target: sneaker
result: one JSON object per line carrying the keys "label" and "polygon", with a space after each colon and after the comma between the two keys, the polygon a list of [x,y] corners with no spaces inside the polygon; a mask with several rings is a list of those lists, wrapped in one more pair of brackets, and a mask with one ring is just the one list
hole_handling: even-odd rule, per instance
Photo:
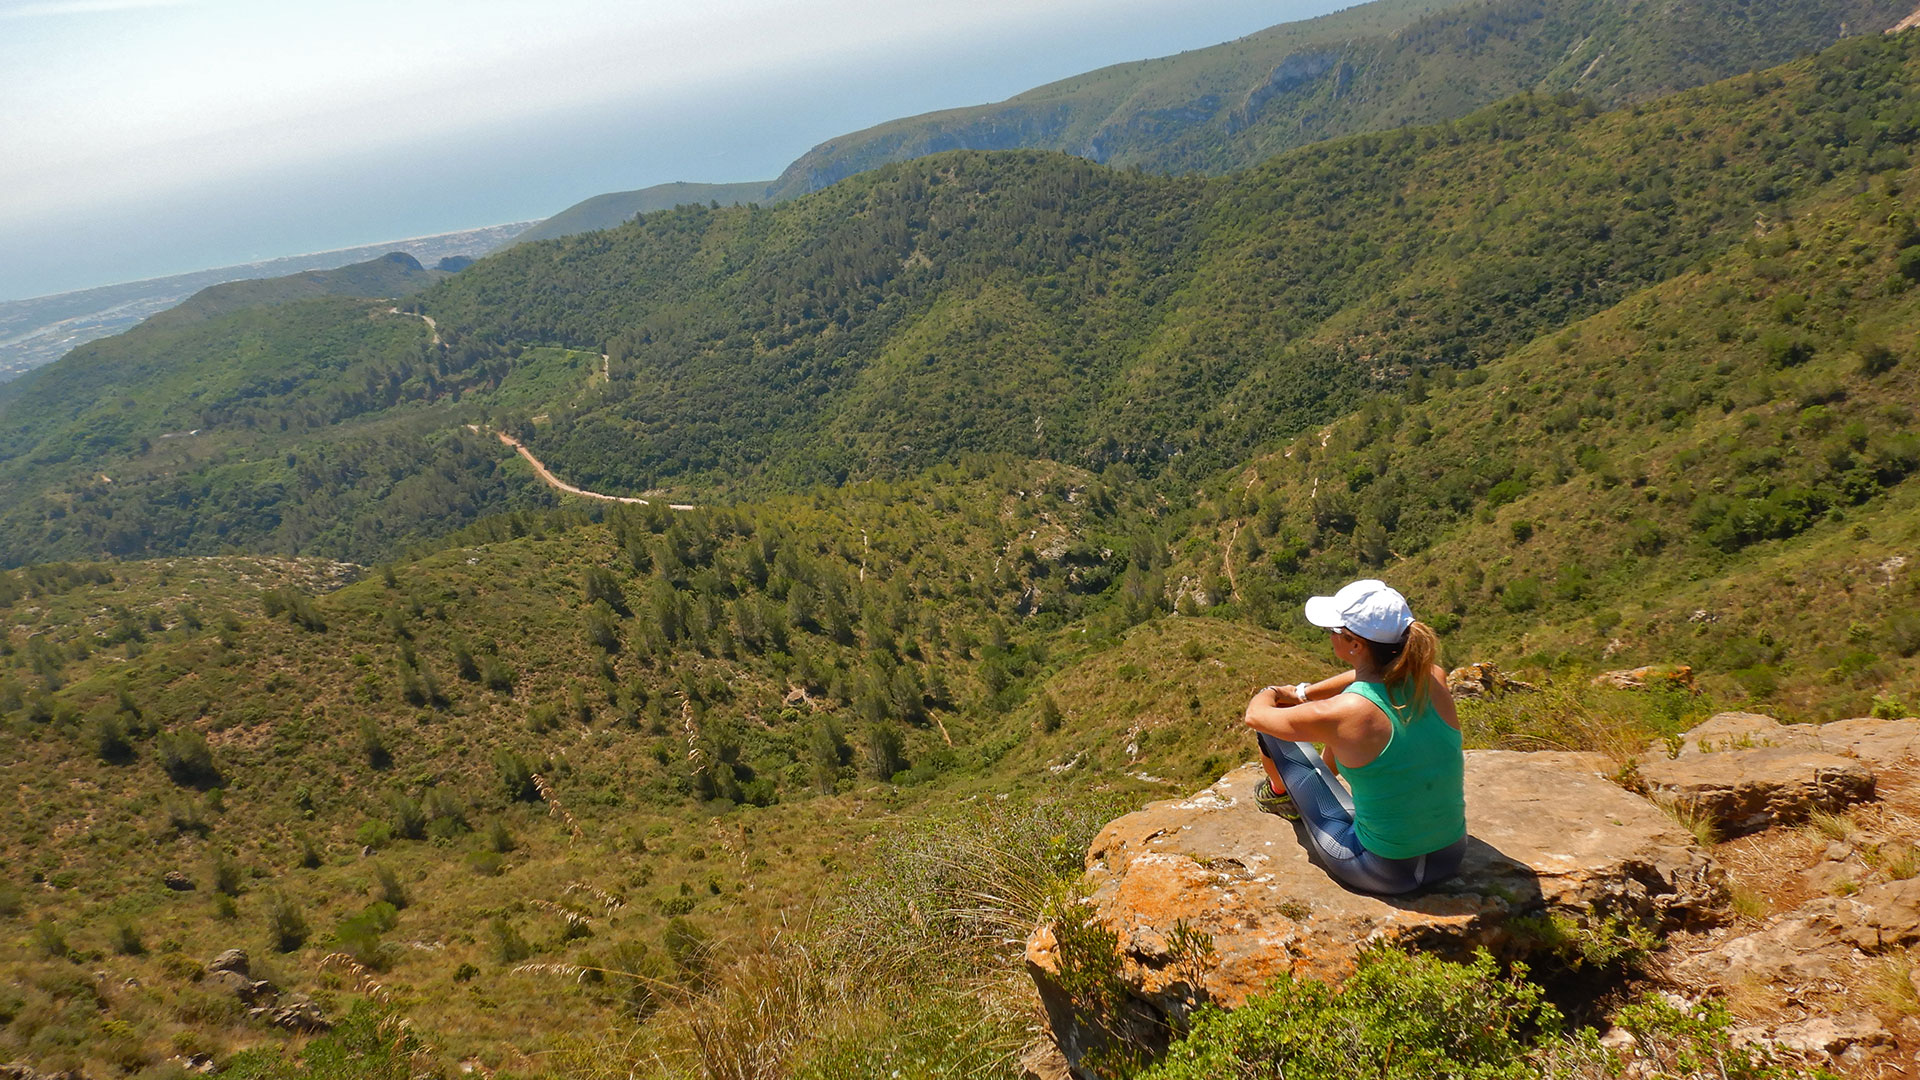
{"label": "sneaker", "polygon": [[1294,801],[1288,792],[1275,792],[1269,779],[1263,778],[1254,789],[1253,798],[1259,810],[1278,816],[1287,821],[1300,821],[1300,813]]}

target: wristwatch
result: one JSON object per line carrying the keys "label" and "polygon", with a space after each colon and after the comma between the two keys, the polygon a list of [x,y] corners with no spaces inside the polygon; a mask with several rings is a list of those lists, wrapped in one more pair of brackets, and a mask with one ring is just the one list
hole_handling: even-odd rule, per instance
{"label": "wristwatch", "polygon": [[1302,703],[1308,700],[1308,693],[1310,689],[1310,683],[1302,682],[1295,685],[1293,688],[1297,696]]}

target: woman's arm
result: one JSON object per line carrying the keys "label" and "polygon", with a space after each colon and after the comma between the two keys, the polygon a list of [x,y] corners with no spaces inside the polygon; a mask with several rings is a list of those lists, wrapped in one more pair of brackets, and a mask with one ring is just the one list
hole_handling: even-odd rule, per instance
{"label": "woman's arm", "polygon": [[1302,682],[1301,686],[1308,688],[1305,698],[1298,698],[1295,693],[1299,686],[1280,686],[1284,693],[1283,705],[1305,705],[1310,701],[1323,701],[1346,694],[1346,689],[1354,683],[1354,673],[1350,671],[1343,671],[1339,675],[1335,675],[1330,678],[1322,678],[1317,682]]}
{"label": "woman's arm", "polygon": [[1298,705],[1288,704],[1280,698],[1284,692],[1290,700],[1293,696],[1292,688],[1266,687],[1255,694],[1246,709],[1243,719],[1247,726],[1257,731],[1290,741],[1330,742],[1335,738],[1345,710],[1333,701],[1315,701]]}

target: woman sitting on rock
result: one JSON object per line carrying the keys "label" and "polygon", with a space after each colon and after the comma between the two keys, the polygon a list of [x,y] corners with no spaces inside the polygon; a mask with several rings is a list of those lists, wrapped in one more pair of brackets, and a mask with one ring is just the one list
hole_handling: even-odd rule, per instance
{"label": "woman sitting on rock", "polygon": [[[1436,665],[1437,640],[1431,628],[1415,620],[1404,597],[1378,579],[1350,583],[1331,597],[1313,597],[1304,605],[1307,620],[1332,632],[1333,653],[1353,670],[1316,683],[1261,689],[1246,707],[1245,723],[1256,731],[1267,779],[1255,791],[1261,809],[1304,823],[1313,849],[1333,876],[1351,888],[1378,894],[1400,894],[1455,874],[1466,848],[1462,736],[1443,670]],[[1353,793],[1349,802],[1331,773],[1317,768],[1305,742],[1325,743],[1324,763],[1339,770]]]}

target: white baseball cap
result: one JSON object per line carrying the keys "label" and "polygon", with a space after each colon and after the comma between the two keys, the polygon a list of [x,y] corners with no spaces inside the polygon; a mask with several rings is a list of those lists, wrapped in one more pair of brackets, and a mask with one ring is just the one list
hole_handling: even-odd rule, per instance
{"label": "white baseball cap", "polygon": [[1404,640],[1408,628],[1415,619],[1403,595],[1380,580],[1365,579],[1353,582],[1343,587],[1332,596],[1313,596],[1305,603],[1305,616],[1314,625],[1330,629],[1343,628],[1359,636],[1380,644],[1398,644]]}

